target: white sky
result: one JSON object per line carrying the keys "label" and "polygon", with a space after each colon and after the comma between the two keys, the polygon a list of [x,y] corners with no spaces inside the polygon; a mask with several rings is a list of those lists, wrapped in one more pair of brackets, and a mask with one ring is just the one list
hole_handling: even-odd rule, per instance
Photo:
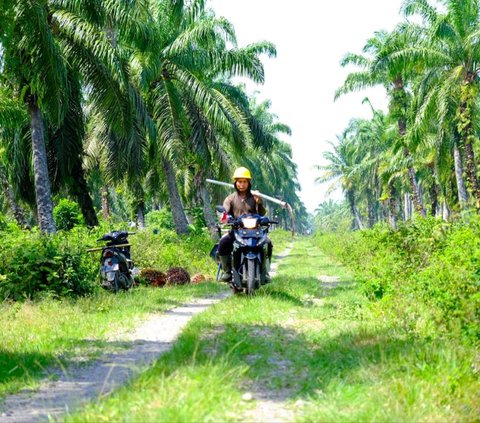
{"label": "white sky", "polygon": [[329,198],[337,200],[343,197],[339,191],[327,196],[328,185],[316,185],[313,180],[320,174],[312,166],[324,163],[322,153],[330,148],[326,141],[336,141],[336,135],[343,131],[352,117],[371,117],[370,106],[360,104],[364,97],[369,97],[374,107],[386,110],[387,104],[385,92],[381,87],[345,95],[334,103],[333,98],[335,90],[343,84],[346,75],[355,68],[342,68],[339,63],[346,52],[360,53],[367,39],[380,29],[391,30],[403,19],[399,13],[402,0],[346,0],[342,1],[304,0],[209,0],[209,4],[215,11],[217,16],[224,16],[235,26],[239,46],[262,40],[272,41],[277,46],[277,59],[264,59],[266,80],[263,86],[249,85],[249,91],[259,90],[258,100],[268,99],[272,101],[271,111],[277,115],[280,121],[292,127],[292,136],[283,139],[291,144],[293,151],[293,159],[298,166],[298,177],[302,190],[299,194],[309,212],[313,212],[320,202]]}

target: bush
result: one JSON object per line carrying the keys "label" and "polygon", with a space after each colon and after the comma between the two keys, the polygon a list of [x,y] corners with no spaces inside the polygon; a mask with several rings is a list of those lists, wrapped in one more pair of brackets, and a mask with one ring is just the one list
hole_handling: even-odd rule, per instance
{"label": "bush", "polygon": [[183,267],[191,274],[199,273],[208,274],[214,273],[215,265],[214,261],[210,258],[209,253],[214,244],[208,233],[203,232],[186,236],[179,236],[175,232],[168,230],[162,230],[155,234],[149,231],[139,231],[136,235],[131,237],[132,247],[131,252],[132,258],[139,268],[150,268],[159,269],[165,272],[172,267]]}
{"label": "bush", "polygon": [[151,211],[145,215],[145,219],[146,225],[153,228],[160,229],[174,230],[174,224],[172,215],[170,211],[164,208],[160,210]]}
{"label": "bush", "polygon": [[477,215],[467,219],[449,224],[435,218],[418,218],[412,222],[404,223],[395,231],[385,226],[378,226],[368,230],[351,233],[323,235],[316,238],[320,247],[337,258],[353,270],[363,292],[371,299],[380,300],[385,299],[385,307],[392,307],[392,298],[398,305],[395,311],[409,313],[408,319],[413,320],[418,317],[418,313],[411,310],[428,308],[437,321],[437,328],[443,327],[448,331],[459,329],[467,337],[476,341],[480,339],[480,219]]}
{"label": "bush", "polygon": [[53,214],[56,227],[59,230],[71,230],[75,226],[81,223],[83,219],[80,208],[79,208],[78,204],[74,202],[67,199],[61,199],[55,207],[54,206]]}
{"label": "bush", "polygon": [[80,244],[78,234],[71,236],[56,235],[48,236],[22,231],[9,233],[2,233],[3,241],[0,247],[0,296],[6,299],[20,300],[28,298],[36,298],[42,293],[48,293],[57,296],[79,296],[88,294],[95,289],[98,272],[98,262],[85,252],[85,247]]}

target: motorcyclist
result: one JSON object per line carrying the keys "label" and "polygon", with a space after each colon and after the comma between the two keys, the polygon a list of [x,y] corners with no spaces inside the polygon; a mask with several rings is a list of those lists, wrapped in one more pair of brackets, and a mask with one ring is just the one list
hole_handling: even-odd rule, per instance
{"label": "motorcyclist", "polygon": [[[223,203],[226,214],[236,218],[244,214],[258,214],[262,216],[266,215],[266,210],[263,205],[261,197],[258,196],[258,191],[251,191],[251,183],[252,177],[250,171],[244,167],[238,167],[233,174],[234,185],[236,192],[226,197]],[[220,277],[220,281],[228,283],[232,281],[232,255],[234,239],[234,231],[230,231],[222,237],[219,242],[217,253],[222,269],[222,273]],[[267,238],[267,251],[268,259],[271,260],[273,246],[271,240]],[[266,280],[271,281],[268,272],[265,272]]]}

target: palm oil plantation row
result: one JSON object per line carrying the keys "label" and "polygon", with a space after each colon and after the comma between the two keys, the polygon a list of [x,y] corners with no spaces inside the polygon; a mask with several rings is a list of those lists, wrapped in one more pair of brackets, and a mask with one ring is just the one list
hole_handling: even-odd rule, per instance
{"label": "palm oil plantation row", "polygon": [[[249,166],[255,177],[255,188],[278,196],[294,206],[300,228],[306,219],[306,212],[296,193],[299,189],[290,146],[278,137],[291,131],[269,111],[269,101],[259,104],[231,79],[240,75],[260,84],[265,79],[261,55],[276,56],[275,46],[268,41],[237,47],[234,29],[230,23],[205,7],[204,1],[169,0],[92,2],[88,1],[7,1],[2,3],[0,39],[0,125],[1,129],[0,176],[3,190],[2,209],[11,211],[20,226],[37,224],[43,233],[55,233],[56,227],[53,210],[63,197],[79,203],[86,226],[98,226],[97,210],[101,208],[104,219],[136,220],[139,227],[143,227],[145,212],[166,206],[172,212],[176,233],[183,234],[189,232],[189,222],[201,214],[211,228],[216,220],[211,210],[212,198],[220,203],[226,192],[207,189],[205,179],[231,180],[231,168],[238,165]],[[277,218],[284,220],[284,214],[279,209]]]}
{"label": "palm oil plantation row", "polygon": [[472,0],[405,0],[401,9],[405,19],[390,32],[378,31],[366,43],[361,54],[348,53],[343,57],[342,66],[355,67],[335,93],[337,98],[355,90],[377,85],[385,87],[389,100],[389,109],[387,114],[372,108],[372,119],[352,119],[348,126],[333,145],[333,151],[324,154],[328,163],[319,167],[322,172],[318,181],[327,181],[338,177],[354,218],[354,228],[370,227],[381,220],[388,220],[393,228],[400,218],[411,218],[412,214],[440,216],[447,220],[452,216],[472,208],[480,210],[480,187],[478,178],[479,130],[479,82],[480,46],[478,37],[480,29],[480,2]]}

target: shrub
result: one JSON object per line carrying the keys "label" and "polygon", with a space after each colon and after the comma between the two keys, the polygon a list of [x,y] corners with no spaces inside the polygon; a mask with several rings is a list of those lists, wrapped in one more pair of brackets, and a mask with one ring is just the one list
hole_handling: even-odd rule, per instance
{"label": "shrub", "polygon": [[371,299],[386,299],[385,308],[392,307],[393,298],[399,306],[394,308],[399,313],[405,312],[404,319],[416,320],[415,303],[418,310],[428,308],[437,321],[437,329],[444,328],[449,331],[459,330],[471,340],[480,341],[480,216],[469,216],[465,219],[450,224],[438,219],[430,218],[417,218],[413,221],[404,223],[396,231],[384,226],[378,226],[368,230],[351,233],[323,235],[316,238],[319,246],[327,252],[335,256],[353,270],[363,292]]}
{"label": "shrub", "polygon": [[85,247],[78,242],[82,239],[75,236],[66,237],[60,234],[52,236],[43,236],[38,233],[29,233],[22,231],[17,231],[11,234],[3,233],[3,241],[0,247],[0,295],[5,299],[21,300],[27,298],[35,298],[44,292],[59,296],[79,296],[88,294],[95,289],[95,283],[98,272],[98,262],[85,253]]}
{"label": "shrub", "polygon": [[208,274],[213,273],[215,269],[215,262],[210,258],[209,253],[214,244],[208,234],[203,232],[186,236],[179,236],[175,232],[168,230],[160,230],[157,234],[147,231],[139,231],[136,235],[131,237],[132,247],[131,252],[133,260],[139,268],[153,268],[165,271],[172,267],[184,267],[190,274],[201,273]]}
{"label": "shrub", "polygon": [[74,202],[67,199],[61,199],[55,207],[53,213],[55,224],[58,230],[71,230],[75,226],[81,223],[83,219],[81,213],[81,211],[77,203]]}
{"label": "shrub", "polygon": [[172,215],[170,211],[164,208],[164,209],[151,211],[145,215],[146,225],[157,229],[163,229],[174,230],[174,224]]}

